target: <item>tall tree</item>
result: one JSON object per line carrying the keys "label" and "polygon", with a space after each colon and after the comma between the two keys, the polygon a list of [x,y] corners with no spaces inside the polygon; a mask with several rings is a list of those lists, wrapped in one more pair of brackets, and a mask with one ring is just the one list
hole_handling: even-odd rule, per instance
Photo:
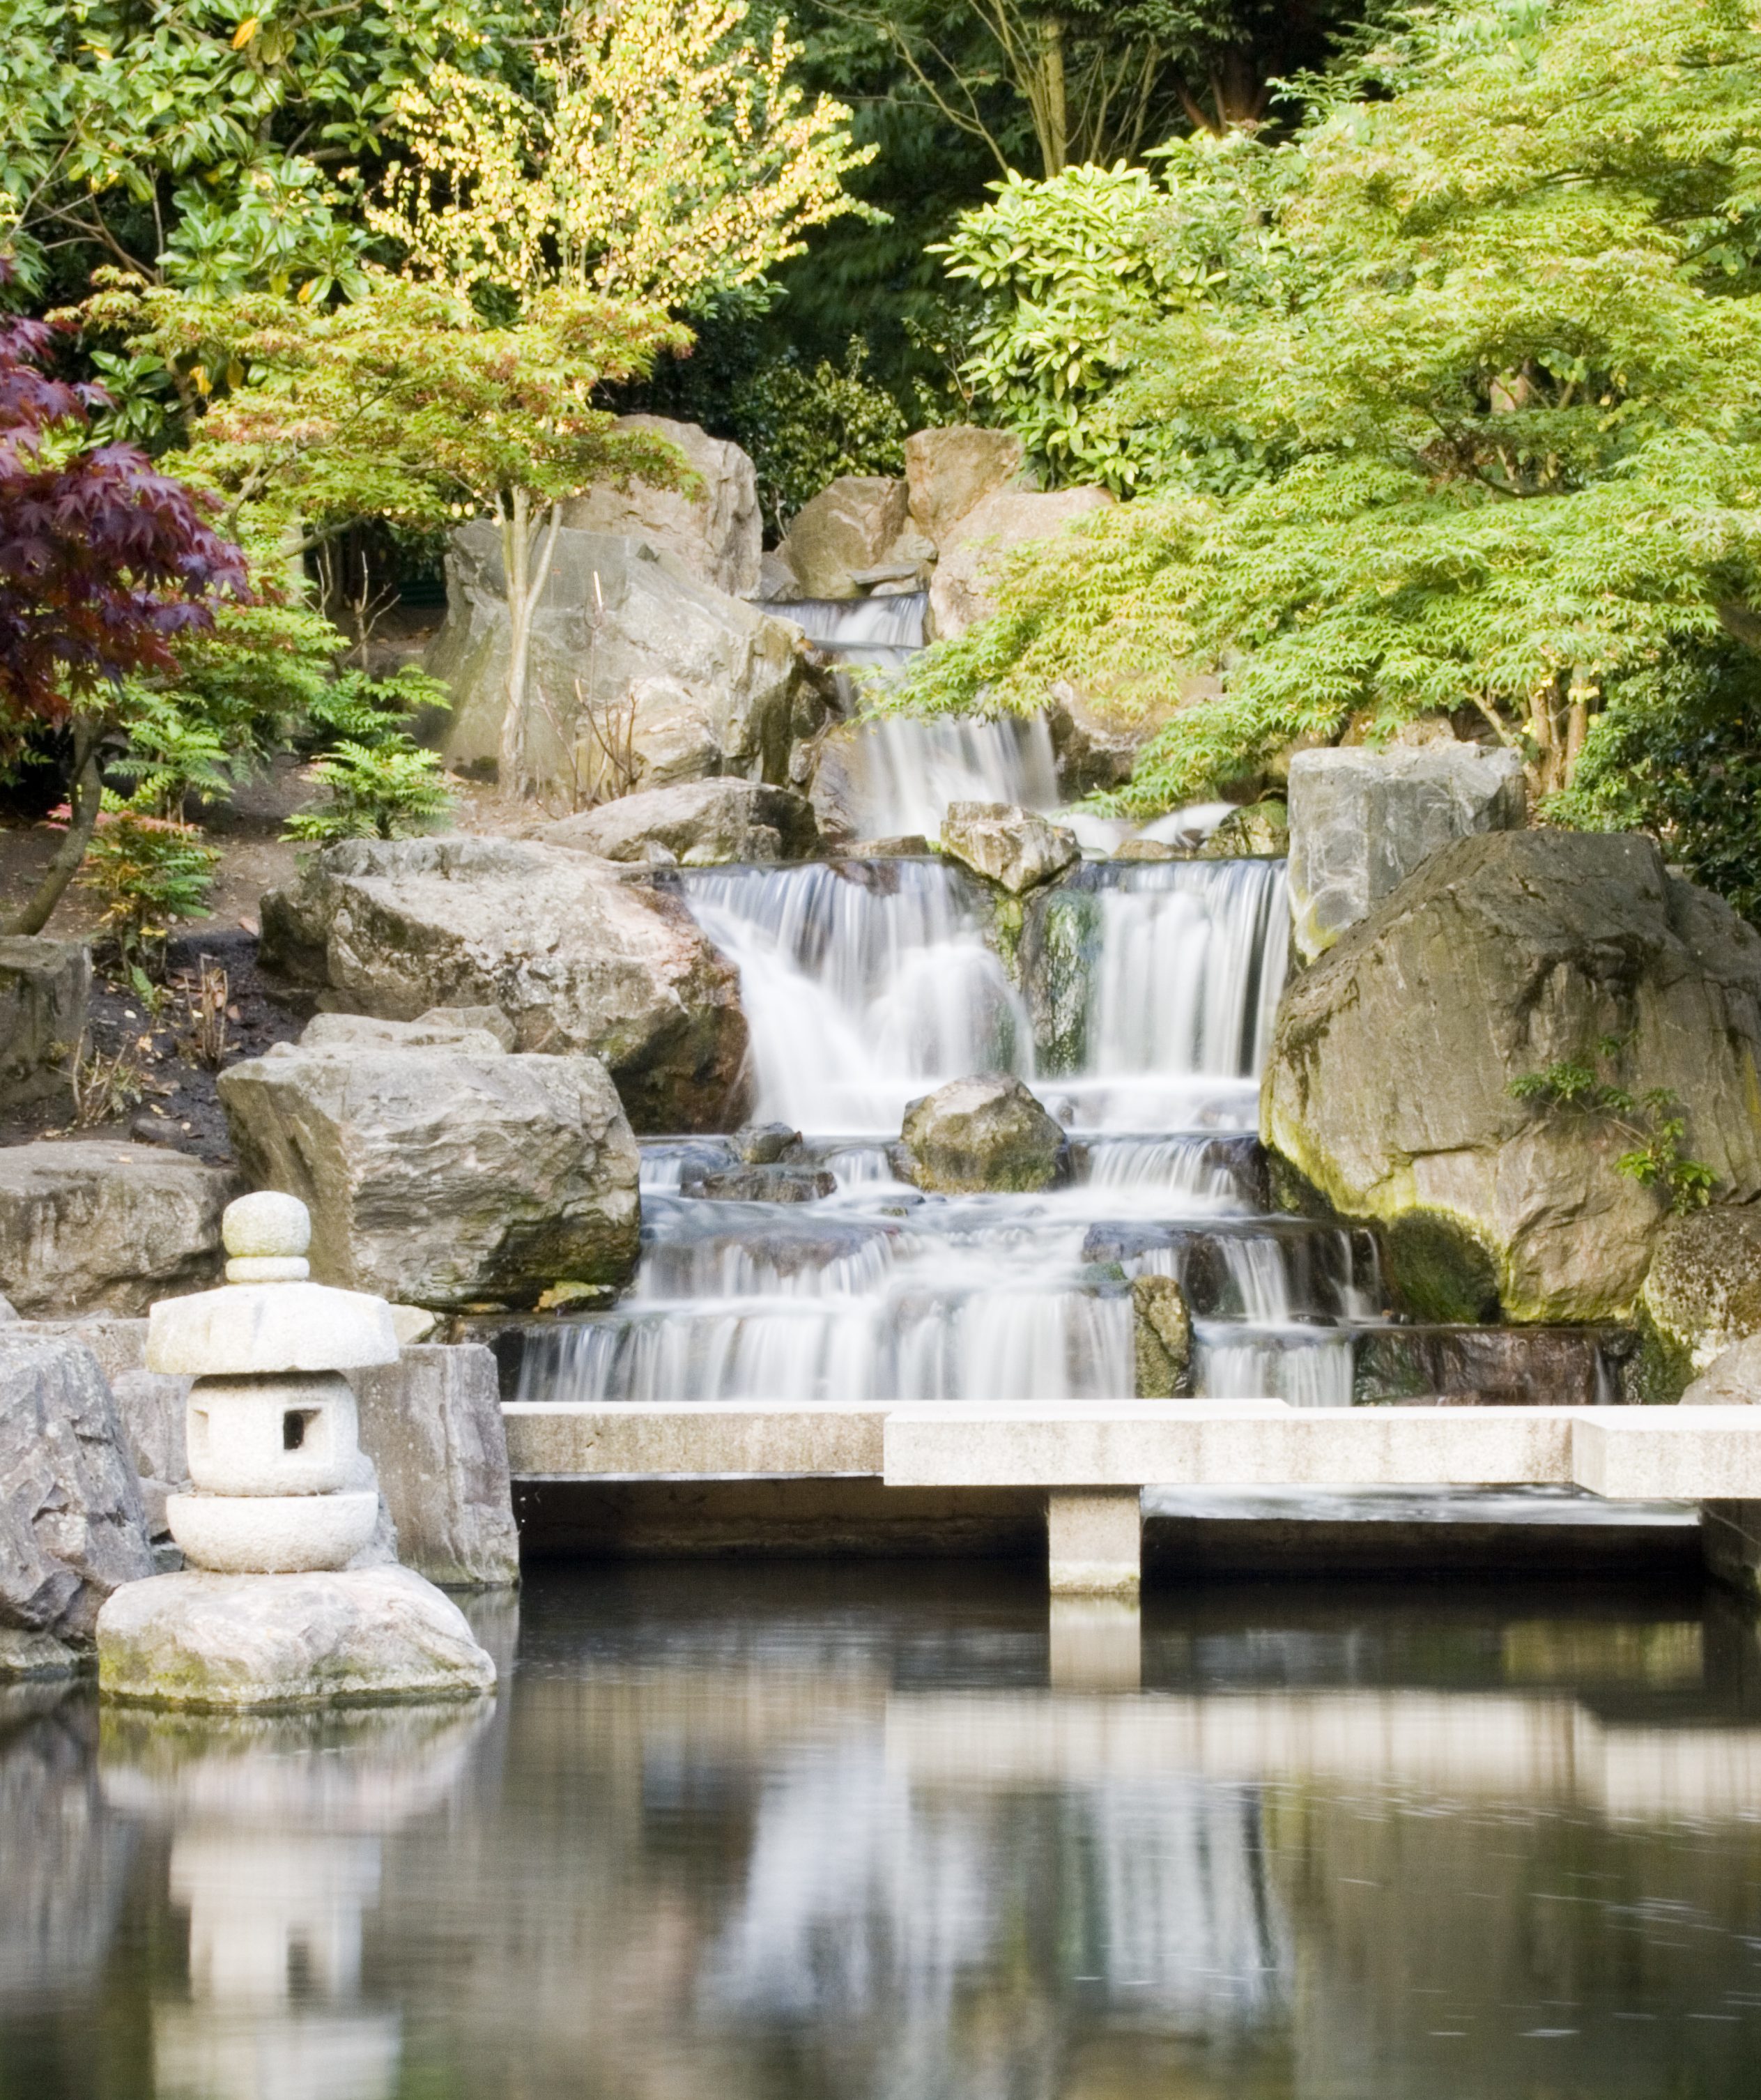
{"label": "tall tree", "polygon": [[[1140,712],[1175,704],[1171,666],[1198,661],[1224,669],[1222,701],[1175,712],[1142,757],[1128,801],[1148,810],[1251,769],[1294,736],[1332,736],[1356,710],[1385,730],[1418,712],[1469,709],[1523,754],[1541,796],[1567,788],[1609,696],[1676,651],[1761,639],[1761,38],[1742,0],[1657,0],[1640,13],[1618,0],[1464,0],[1412,15],[1319,87],[1302,133],[1285,147],[1255,146],[1265,179],[1234,188],[1256,268],[1176,281],[1123,386],[1122,421],[1160,433],[1159,490],[1019,565],[999,620],[926,664],[917,705],[1037,704],[1061,677]],[[1202,159],[1172,184],[1163,237],[1176,249],[1219,196]]]}

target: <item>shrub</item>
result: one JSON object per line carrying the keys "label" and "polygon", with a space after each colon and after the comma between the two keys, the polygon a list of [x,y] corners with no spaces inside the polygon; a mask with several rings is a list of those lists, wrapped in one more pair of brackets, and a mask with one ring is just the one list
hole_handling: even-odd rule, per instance
{"label": "shrub", "polygon": [[733,403],[732,420],[738,439],[754,460],[766,523],[779,536],[799,508],[841,474],[898,474],[903,470],[907,421],[894,397],[866,376],[868,347],[859,338],[851,338],[842,369],[823,360],[809,373],[787,360],[764,366],[744,384]]}
{"label": "shrub", "polygon": [[79,880],[102,901],[102,928],[126,967],[142,968],[150,978],[162,975],[166,940],[173,920],[201,916],[221,855],[203,842],[198,827],[148,814],[108,792]]}
{"label": "shrub", "polygon": [[444,684],[413,668],[388,680],[374,680],[360,673],[344,673],[311,701],[308,717],[315,739],[324,751],[308,774],[325,792],[325,799],[292,815],[283,836],[309,844],[362,836],[391,839],[429,830],[448,819],[456,805],[436,753],[417,746],[405,726],[420,712],[448,710],[451,700]]}

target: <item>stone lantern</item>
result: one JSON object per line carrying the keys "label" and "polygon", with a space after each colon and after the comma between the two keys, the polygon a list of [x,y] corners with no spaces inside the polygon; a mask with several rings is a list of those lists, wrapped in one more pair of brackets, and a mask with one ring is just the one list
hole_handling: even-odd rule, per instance
{"label": "stone lantern", "polygon": [[496,1672],[457,1607],[421,1577],[393,1564],[351,1567],[376,1534],[379,1498],[371,1463],[359,1448],[355,1400],[342,1372],[395,1361],[399,1352],[389,1306],[382,1299],[311,1282],[306,1258],[311,1224],[304,1204],[286,1194],[265,1191],[234,1202],[223,1217],[227,1284],[217,1290],[159,1302],[152,1308],[146,1361],[152,1371],[194,1375],[186,1410],[190,1491],[167,1499],[169,1527],[188,1565],[185,1572],[125,1586],[110,1598],[97,1622],[100,1691],[112,1697],[221,1709],[396,1696],[465,1696],[489,1689]]}

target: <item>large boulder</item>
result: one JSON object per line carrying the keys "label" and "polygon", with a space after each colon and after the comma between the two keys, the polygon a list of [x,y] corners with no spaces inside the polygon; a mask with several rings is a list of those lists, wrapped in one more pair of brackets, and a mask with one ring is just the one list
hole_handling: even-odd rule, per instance
{"label": "large boulder", "polygon": [[1752,1335],[1718,1354],[1681,1394],[1681,1405],[1761,1405],[1761,1335]]}
{"label": "large boulder", "polygon": [[84,944],[35,937],[0,937],[0,1109],[11,1109],[61,1092],[67,1088],[73,1061],[86,1028],[91,975],[90,951]]}
{"label": "large boulder", "polygon": [[38,1336],[0,1329],[0,1627],[81,1643],[90,1639],[100,1606],[117,1586],[151,1576],[153,1567],[139,1489],[113,1399],[94,1354],[72,1338]]}
{"label": "large boulder", "polygon": [[920,431],[908,438],[904,447],[910,520],[938,549],[980,502],[1000,490],[1018,487],[1025,479],[1025,452],[1021,440],[1012,434],[969,426],[953,426]]}
{"label": "large boulder", "polygon": [[741,862],[792,860],[810,856],[818,845],[818,832],[810,801],[794,789],[722,777],[626,796],[546,827],[542,835],[545,842],[623,863],[669,859],[689,867]]}
{"label": "large boulder", "polygon": [[826,701],[796,628],[700,580],[676,555],[656,550],[645,540],[563,528],[533,622],[526,691],[510,712],[505,685],[510,636],[498,529],[479,520],[454,534],[448,557],[448,620],[427,654],[426,667],[450,686],[456,706],[444,743],[448,762],[461,770],[492,773],[506,787],[575,800],[724,774],[786,781],[793,740],[812,734],[825,717]]}
{"label": "large boulder", "polygon": [[900,1135],[903,1162],[911,1180],[925,1190],[943,1193],[1034,1192],[1057,1180],[1066,1160],[1065,1133],[1021,1080],[1005,1074],[988,1074],[955,1081],[908,1105]]}
{"label": "large boulder", "polygon": [[651,1132],[726,1127],[743,1110],[747,1036],[735,970],[713,946],[680,902],[641,876],[562,848],[528,843],[455,837],[334,845],[315,856],[297,889],[266,895],[262,907],[263,956],[270,966],[324,987],[327,1004],[391,1019],[412,1019],[438,1006],[496,1007],[511,1025],[521,1051],[596,1056],[608,1067],[633,1125]]}
{"label": "large boulder", "polygon": [[241,1189],[234,1174],[155,1146],[90,1140],[40,1142],[0,1149],[0,1290],[26,1317],[101,1311],[139,1317],[159,1297],[201,1289],[218,1280],[223,1260],[220,1236],[220,1212]]}
{"label": "large boulder", "polygon": [[1004,488],[984,497],[938,540],[938,558],[930,589],[929,632],[936,638],[954,638],[997,610],[993,580],[996,567],[1017,547],[1057,536],[1079,518],[1110,506],[1115,500],[1105,488],[1088,486],[1047,494]]}
{"label": "large boulder", "polygon": [[780,552],[808,598],[838,599],[856,597],[895,567],[903,571],[913,566],[909,560],[894,562],[894,548],[908,526],[908,498],[906,482],[885,477],[846,475],[838,478],[795,514]]}
{"label": "large boulder", "polygon": [[1080,849],[1075,834],[1036,814],[1004,804],[957,801],[948,805],[941,833],[942,850],[1016,897],[1057,876],[1080,860]]}
{"label": "large boulder", "polygon": [[698,480],[695,492],[655,488],[641,482],[600,484],[563,505],[564,527],[636,538],[677,558],[693,576],[717,590],[737,597],[750,597],[759,589],[762,524],[753,462],[735,443],[708,435],[700,426],[646,413],[618,418],[616,429],[655,433],[678,447]]}
{"label": "large boulder", "polygon": [[1761,1195],[1761,938],[1719,899],[1668,875],[1655,845],[1640,837],[1540,832],[1478,835],[1447,846],[1291,985],[1283,997],[1262,1093],[1261,1136],[1344,1217],[1382,1224],[1392,1283],[1413,1310],[1428,1318],[1587,1321],[1627,1316],[1636,1301],[1666,1205],[1664,1195],[1616,1170],[1634,1140],[1613,1118],[1514,1097],[1512,1083],[1563,1062],[1593,1063],[1600,1041],[1620,1038],[1619,1083],[1635,1097],[1661,1088],[1684,1105],[1688,1155],[1710,1165],[1723,1193],[1739,1203]]}
{"label": "large boulder", "polygon": [[519,1559],[496,1359],[488,1348],[470,1344],[406,1346],[396,1364],[353,1371],[348,1377],[358,1402],[361,1448],[371,1460],[396,1531],[399,1563],[436,1583],[453,1587],[501,1587],[519,1582]]}
{"label": "large boulder", "polygon": [[218,1084],[237,1155],[255,1185],[298,1195],[311,1213],[313,1273],[325,1282],[428,1308],[532,1304],[558,1281],[620,1286],[634,1268],[639,1233],[637,1146],[605,1066],[591,1056],[508,1055],[485,1035],[478,1051],[280,1045],[222,1074]]}
{"label": "large boulder", "polygon": [[1287,797],[1291,903],[1296,949],[1305,961],[1323,952],[1443,847],[1463,836],[1521,828],[1526,821],[1526,788],[1521,761],[1514,752],[1449,741],[1420,748],[1327,748],[1298,752],[1289,761]]}
{"label": "large boulder", "polygon": [[1647,1335],[1644,1365],[1653,1396],[1666,1399],[1746,1339],[1761,1334],[1761,1205],[1721,1204],[1665,1221],[1659,1231],[1641,1295]]}

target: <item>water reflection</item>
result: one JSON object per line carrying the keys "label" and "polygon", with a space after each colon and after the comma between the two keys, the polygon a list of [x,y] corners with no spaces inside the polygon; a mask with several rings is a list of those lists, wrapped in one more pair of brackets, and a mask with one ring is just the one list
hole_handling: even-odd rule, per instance
{"label": "water reflection", "polygon": [[1216,1586],[1152,1594],[1128,1659],[1112,1623],[1049,1620],[1037,1579],[966,1565],[943,1569],[703,1568],[545,1576],[527,1592],[518,1665],[497,1712],[380,1710],[316,1721],[95,1717],[86,1693],[0,1712],[0,2096],[90,2100],[397,2100],[716,2094],[717,2100],[1401,2100],[1432,2090],[1465,2100],[1545,2093],[1625,2100],[1751,2094],[1761,2019],[1761,1674],[1753,1625],[1698,1593]]}

